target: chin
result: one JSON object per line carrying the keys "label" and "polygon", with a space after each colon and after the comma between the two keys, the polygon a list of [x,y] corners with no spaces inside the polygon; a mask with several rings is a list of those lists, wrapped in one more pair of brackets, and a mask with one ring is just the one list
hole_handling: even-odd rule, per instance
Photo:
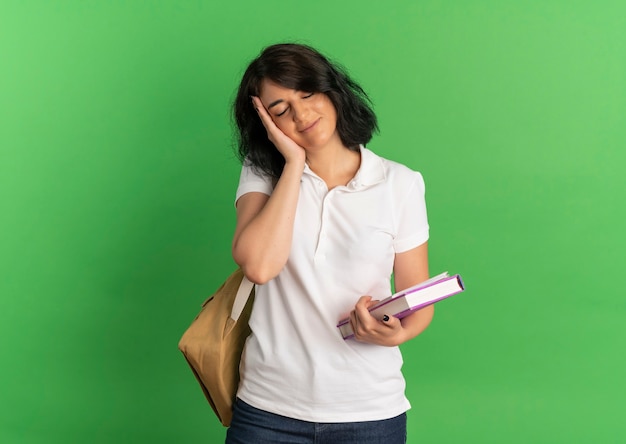
{"label": "chin", "polygon": [[314,137],[304,139],[302,144],[303,148],[310,149],[318,149],[323,148],[333,142],[333,136],[328,136],[324,134],[321,134]]}
{"label": "chin", "polygon": [[313,142],[305,143],[301,145],[305,150],[310,151],[315,151],[323,148],[328,145],[327,141],[325,142]]}

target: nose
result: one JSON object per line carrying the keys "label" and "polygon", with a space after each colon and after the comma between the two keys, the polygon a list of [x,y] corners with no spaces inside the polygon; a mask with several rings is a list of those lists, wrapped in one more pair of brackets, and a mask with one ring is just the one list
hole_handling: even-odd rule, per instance
{"label": "nose", "polygon": [[293,116],[293,120],[297,123],[307,122],[307,117],[309,114],[309,108],[307,104],[303,102],[292,104]]}

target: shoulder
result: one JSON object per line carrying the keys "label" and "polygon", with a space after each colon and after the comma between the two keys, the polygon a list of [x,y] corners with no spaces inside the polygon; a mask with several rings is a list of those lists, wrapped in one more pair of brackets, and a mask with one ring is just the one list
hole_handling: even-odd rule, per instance
{"label": "shoulder", "polygon": [[264,182],[271,183],[273,182],[272,178],[265,173],[258,167],[254,165],[246,158],[242,164],[240,181],[247,181]]}
{"label": "shoulder", "polygon": [[236,201],[243,195],[250,192],[260,192],[264,194],[271,195],[274,185],[272,178],[261,172],[246,160],[242,166],[239,183],[236,194]]}

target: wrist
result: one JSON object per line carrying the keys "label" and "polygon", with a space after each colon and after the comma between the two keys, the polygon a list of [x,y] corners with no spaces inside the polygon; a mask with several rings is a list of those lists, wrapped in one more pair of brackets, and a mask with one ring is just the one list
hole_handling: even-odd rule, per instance
{"label": "wrist", "polygon": [[283,168],[283,174],[286,172],[290,172],[297,173],[301,174],[303,172],[305,165],[305,161],[306,159],[303,155],[301,159],[286,159],[285,164]]}

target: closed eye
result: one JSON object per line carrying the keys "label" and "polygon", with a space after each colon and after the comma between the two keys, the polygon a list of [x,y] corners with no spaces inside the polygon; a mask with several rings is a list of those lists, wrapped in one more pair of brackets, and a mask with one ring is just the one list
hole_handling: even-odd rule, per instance
{"label": "closed eye", "polygon": [[[284,115],[288,111],[290,107],[288,105],[283,111],[275,115],[276,117],[280,117]],[[315,93],[309,93],[303,96],[302,95],[302,99],[307,99],[312,97]]]}

